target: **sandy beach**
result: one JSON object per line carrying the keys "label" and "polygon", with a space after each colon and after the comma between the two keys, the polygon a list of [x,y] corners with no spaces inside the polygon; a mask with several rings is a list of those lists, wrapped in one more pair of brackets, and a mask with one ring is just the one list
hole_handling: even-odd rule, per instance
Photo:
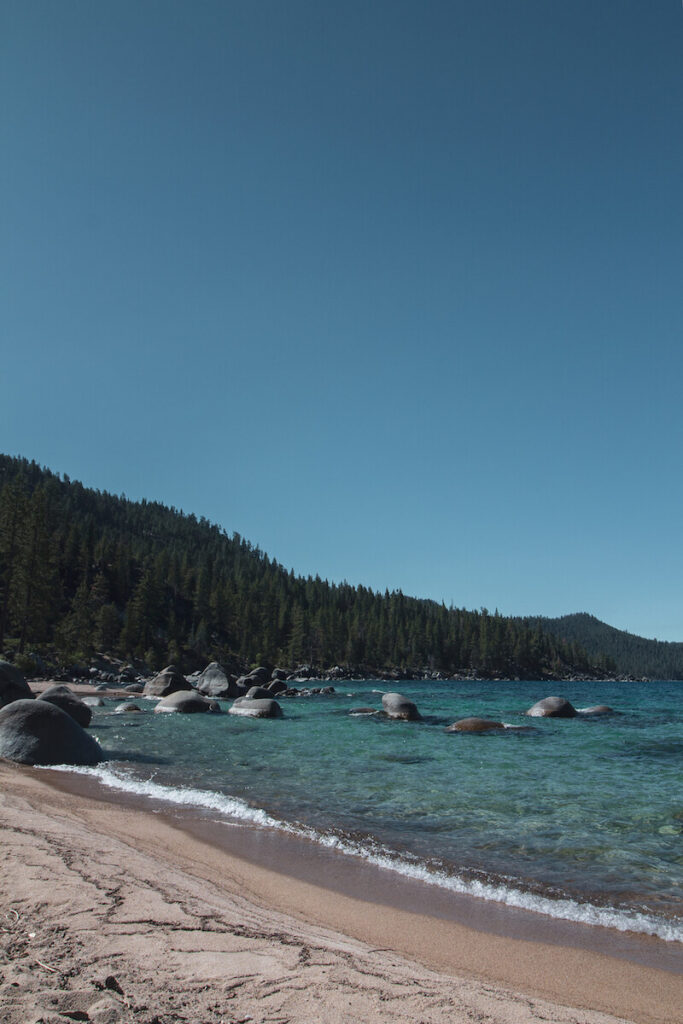
{"label": "sandy beach", "polygon": [[71,1020],[149,1024],[241,1022],[419,1022],[457,1024],[550,1021],[560,1024],[605,1024],[619,1020],[650,1024],[675,1024],[683,1001],[682,975],[593,951],[479,932],[449,920],[371,903],[253,864],[188,833],[164,815],[65,790],[57,775],[0,762],[3,866],[2,878],[0,1019],[9,1024],[54,1024]]}

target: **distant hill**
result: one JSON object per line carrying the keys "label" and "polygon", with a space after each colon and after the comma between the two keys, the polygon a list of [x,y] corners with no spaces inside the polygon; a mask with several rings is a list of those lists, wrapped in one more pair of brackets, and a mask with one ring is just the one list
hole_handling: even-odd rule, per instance
{"label": "distant hill", "polygon": [[571,644],[578,644],[585,650],[590,658],[615,669],[618,673],[653,679],[683,680],[683,643],[667,642],[644,638],[613,627],[586,613],[577,613],[555,618],[538,617],[528,620],[531,628],[538,628]]}

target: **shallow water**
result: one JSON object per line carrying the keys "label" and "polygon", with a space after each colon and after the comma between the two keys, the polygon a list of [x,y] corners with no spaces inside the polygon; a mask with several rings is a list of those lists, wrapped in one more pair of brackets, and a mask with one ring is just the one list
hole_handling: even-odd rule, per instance
{"label": "shallow water", "polygon": [[[317,841],[439,885],[568,918],[683,940],[682,886],[683,866],[683,683],[402,682],[393,687],[375,682],[338,683],[336,695],[282,700],[283,720],[254,720],[226,715],[153,715],[154,701],[138,701],[145,714],[114,715],[115,700],[95,711],[91,728],[111,760],[87,772],[119,788],[209,809],[213,814],[302,832]],[[549,692],[564,695],[578,708],[606,702],[620,714],[567,720],[524,718],[523,711]],[[413,723],[348,714],[354,706],[381,706],[381,693],[394,688],[416,702],[425,720]],[[511,728],[486,734],[447,734],[443,727],[471,714],[503,721]]]}

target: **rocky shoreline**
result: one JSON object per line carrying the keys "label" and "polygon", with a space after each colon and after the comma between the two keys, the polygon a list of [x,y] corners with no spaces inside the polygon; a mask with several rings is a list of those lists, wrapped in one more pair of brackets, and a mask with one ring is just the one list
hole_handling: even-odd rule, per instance
{"label": "rocky shoreline", "polygon": [[[409,667],[388,669],[366,664],[323,666],[306,663],[288,667],[274,666],[262,666],[254,668],[232,658],[220,665],[227,678],[237,683],[258,673],[267,673],[267,677],[293,684],[315,682],[326,683],[374,680],[390,683],[401,681],[519,681],[523,677],[497,674],[483,674],[475,669],[450,674],[426,668]],[[144,685],[159,672],[142,661],[127,661],[104,654],[98,654],[87,662],[58,666],[46,662],[38,655],[31,655],[38,671],[34,673],[25,673],[28,681],[49,678],[55,682],[105,684],[120,686],[135,684]],[[533,678],[547,682],[578,682],[611,680],[617,682],[648,682],[647,678],[595,669],[588,673],[568,672],[552,673],[537,673]],[[185,673],[190,682],[197,680],[202,672]],[[298,688],[291,685],[291,696]]]}

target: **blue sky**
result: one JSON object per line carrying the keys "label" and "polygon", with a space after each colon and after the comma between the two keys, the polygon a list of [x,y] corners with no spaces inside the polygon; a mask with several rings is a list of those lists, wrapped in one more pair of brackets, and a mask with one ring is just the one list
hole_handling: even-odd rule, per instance
{"label": "blue sky", "polygon": [[48,2],[4,0],[0,14],[0,243],[1,447],[101,489],[165,502],[236,530],[294,571],[514,614],[556,615],[584,609],[621,628],[662,639],[683,640],[682,546],[683,336],[683,9],[680,3],[637,0],[377,2]]}

